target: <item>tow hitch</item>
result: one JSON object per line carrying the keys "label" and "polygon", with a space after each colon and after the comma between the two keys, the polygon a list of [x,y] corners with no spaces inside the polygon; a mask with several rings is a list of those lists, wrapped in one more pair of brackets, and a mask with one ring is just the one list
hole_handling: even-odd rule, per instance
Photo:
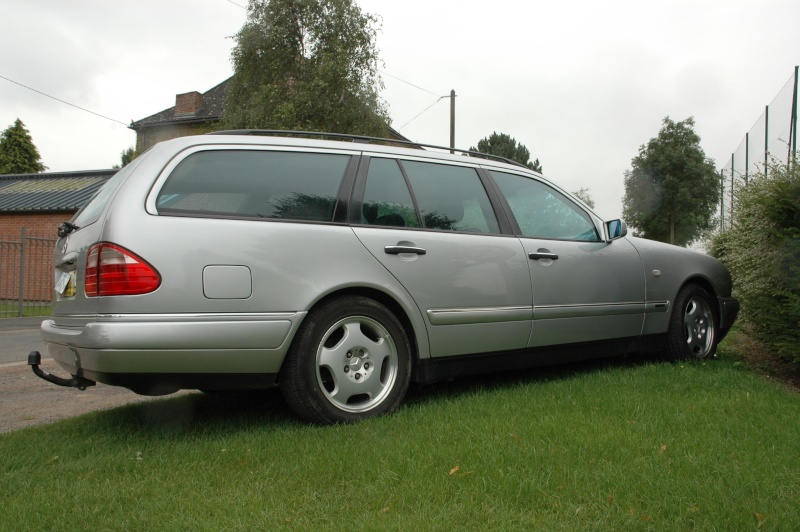
{"label": "tow hitch", "polygon": [[91,386],[95,386],[95,382],[78,376],[74,376],[70,379],[61,378],[48,373],[40,369],[39,365],[41,364],[41,354],[37,351],[31,351],[28,356],[28,363],[32,368],[33,372],[39,377],[47,381],[60,386],[77,388],[82,391]]}

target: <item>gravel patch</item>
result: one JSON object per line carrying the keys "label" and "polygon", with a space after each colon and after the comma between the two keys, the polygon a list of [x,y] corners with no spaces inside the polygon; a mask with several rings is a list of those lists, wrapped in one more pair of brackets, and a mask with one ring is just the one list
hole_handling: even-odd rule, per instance
{"label": "gravel patch", "polygon": [[[83,391],[73,388],[60,387],[45,381],[36,376],[28,365],[23,363],[0,364],[0,434],[27,427],[49,423],[98,410],[107,409],[124,405],[157,399],[152,397],[141,396],[124,388],[98,384]],[[51,358],[44,358],[40,367],[48,373],[67,378],[67,374]]]}

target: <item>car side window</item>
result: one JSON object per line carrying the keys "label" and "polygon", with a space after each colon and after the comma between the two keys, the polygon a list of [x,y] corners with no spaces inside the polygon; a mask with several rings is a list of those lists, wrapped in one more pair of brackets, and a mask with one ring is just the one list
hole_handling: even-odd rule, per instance
{"label": "car side window", "polygon": [[362,224],[397,227],[413,227],[418,228],[420,225],[410,192],[396,159],[371,158],[362,207]]}
{"label": "car side window", "polygon": [[487,194],[475,169],[467,167],[412,161],[401,161],[401,165],[407,176],[417,202],[424,228],[440,230],[492,234],[500,233],[499,226]]}
{"label": "car side window", "polygon": [[588,214],[575,203],[556,190],[539,181],[518,175],[492,171],[491,174],[507,201],[520,227],[522,236],[549,239],[592,241],[600,241],[599,236],[594,224]]}
{"label": "car side window", "polygon": [[350,159],[350,155],[252,150],[210,150],[191,154],[178,165],[166,181],[159,193],[156,202],[159,213],[190,215],[224,215],[276,219],[322,221],[331,221],[338,192]]}

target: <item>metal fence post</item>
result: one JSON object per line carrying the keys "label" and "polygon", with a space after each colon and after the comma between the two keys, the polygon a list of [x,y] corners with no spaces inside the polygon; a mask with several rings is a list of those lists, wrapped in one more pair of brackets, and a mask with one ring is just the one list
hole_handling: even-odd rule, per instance
{"label": "metal fence post", "polygon": [[[798,119],[798,93],[800,89],[800,66],[796,65],[792,75],[770,104],[766,105],[763,113],[745,136],[744,141],[745,154],[744,161],[745,168],[744,172],[739,171],[738,176],[743,179],[737,179],[734,154],[729,161],[731,172],[731,200],[729,204],[729,211],[733,208],[733,200],[736,192],[734,189],[736,180],[740,181],[740,187],[749,185],[750,169],[751,163],[755,171],[754,175],[762,175],[768,178],[770,164],[785,165],[790,168],[797,163]],[[783,142],[783,130],[779,132],[777,138],[770,134],[770,113],[778,117],[780,124],[774,124],[782,129],[786,113],[789,119],[788,153],[777,149],[773,155],[771,151],[771,142]],[[758,135],[763,135],[763,151],[755,145]],[[750,132],[754,134],[752,146],[755,153],[750,158]],[[726,218],[729,225],[733,223],[733,217],[730,212]],[[785,152],[786,160],[782,159]],[[722,169],[728,168],[727,163]],[[742,158],[740,157],[740,165],[742,165]],[[759,129],[763,126],[764,130]]]}
{"label": "metal fence post", "polygon": [[725,221],[724,204],[725,206],[724,197],[724,180],[725,182],[724,174],[724,170],[720,169],[720,223],[721,231],[725,231]]}
{"label": "metal fence post", "polygon": [[[732,166],[731,171],[731,181],[730,194],[731,198],[730,203],[730,210],[729,223],[730,227],[733,227],[734,213],[734,171]],[[733,159],[733,153],[732,156]]]}
{"label": "metal fence post", "polygon": [[765,177],[768,175],[769,157],[769,105],[767,105],[765,109],[765,130],[764,165],[764,173]]}
{"label": "metal fence post", "polygon": [[20,253],[19,282],[18,316],[23,318],[24,294],[24,280],[25,264],[26,242],[26,228],[22,226],[21,230]]}
{"label": "metal fence post", "polygon": [[747,185],[749,180],[749,163],[750,165],[749,158],[749,133],[750,132],[746,133],[745,142],[745,185]]}

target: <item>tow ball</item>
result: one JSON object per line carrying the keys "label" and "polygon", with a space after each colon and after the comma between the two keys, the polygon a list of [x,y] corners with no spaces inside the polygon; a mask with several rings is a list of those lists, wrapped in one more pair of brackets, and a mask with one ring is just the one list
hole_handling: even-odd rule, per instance
{"label": "tow ball", "polygon": [[77,388],[82,391],[91,386],[95,386],[96,382],[77,376],[73,376],[69,379],[58,377],[44,371],[39,367],[41,363],[41,354],[37,351],[31,351],[28,356],[28,365],[30,365],[34,373],[39,377],[47,381],[60,386]]}

